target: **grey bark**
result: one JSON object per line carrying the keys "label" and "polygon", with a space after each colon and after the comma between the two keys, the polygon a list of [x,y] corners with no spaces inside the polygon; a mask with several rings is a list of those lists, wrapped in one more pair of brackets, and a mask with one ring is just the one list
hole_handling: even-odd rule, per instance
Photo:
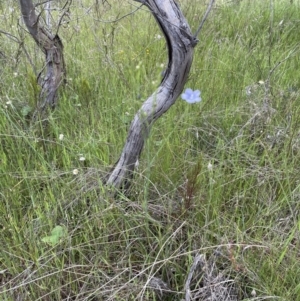
{"label": "grey bark", "polygon": [[127,187],[134,172],[135,166],[139,158],[153,123],[171,107],[181,93],[187,80],[193,58],[193,49],[197,43],[196,37],[192,35],[190,28],[177,3],[173,0],[134,0],[147,6],[157,21],[165,37],[167,43],[169,55],[169,63],[163,79],[160,85],[157,89],[144,103],[133,119],[129,131],[123,150],[119,159],[111,171],[107,179],[106,183],[117,188],[121,186]]}
{"label": "grey bark", "polygon": [[42,26],[38,16],[36,15],[34,6],[31,0],[19,0],[23,19],[26,26],[29,32],[37,44],[45,54],[45,60],[46,62],[44,79],[39,80],[42,88],[39,98],[39,102],[36,110],[33,116],[33,121],[36,121],[37,119],[44,120],[46,119],[48,110],[53,110],[57,103],[57,91],[60,85],[64,82],[65,74],[65,64],[63,54],[63,45],[58,35],[54,35]]}

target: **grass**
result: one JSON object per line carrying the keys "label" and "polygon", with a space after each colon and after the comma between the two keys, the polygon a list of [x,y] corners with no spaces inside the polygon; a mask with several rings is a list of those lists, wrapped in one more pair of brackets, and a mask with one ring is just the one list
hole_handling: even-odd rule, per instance
{"label": "grass", "polygon": [[[191,106],[180,100],[156,122],[144,150],[129,196],[119,195],[113,198],[100,179],[118,159],[132,118],[142,103],[158,84],[167,59],[164,42],[156,35],[161,34],[151,15],[144,9],[113,23],[101,22],[116,19],[136,8],[137,3],[112,1],[88,11],[89,3],[72,5],[70,21],[59,32],[64,43],[68,83],[60,92],[59,108],[51,115],[49,128],[41,138],[28,127],[28,118],[40,91],[35,80],[35,71],[21,47],[6,36],[2,36],[0,59],[0,213],[0,298],[4,300],[184,300],[188,275],[192,276],[190,286],[193,296],[198,295],[199,300],[208,300],[212,291],[216,300],[300,300],[300,284],[299,242],[300,236],[299,203],[300,192],[299,179],[300,144],[299,133],[299,29],[300,1],[242,1],[219,2],[202,29],[187,87],[201,90],[203,102]],[[43,56],[25,31],[17,26],[20,11],[10,2],[13,14],[0,4],[0,13],[3,29],[24,40],[24,46],[36,70],[42,70]],[[198,2],[181,1],[181,6],[194,32],[206,7]],[[44,242],[58,225],[63,230],[53,238],[56,243]],[[193,274],[192,266],[197,253],[200,262]]]}

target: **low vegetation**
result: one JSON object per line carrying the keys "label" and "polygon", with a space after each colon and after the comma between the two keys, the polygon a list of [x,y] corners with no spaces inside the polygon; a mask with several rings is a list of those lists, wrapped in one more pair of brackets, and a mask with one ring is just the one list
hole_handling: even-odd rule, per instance
{"label": "low vegetation", "polygon": [[[51,114],[48,128],[38,134],[30,127],[30,120],[40,90],[35,77],[43,68],[43,55],[31,39],[20,19],[19,9],[15,2],[7,0],[10,5],[0,5],[1,30],[12,35],[1,33],[0,56],[0,189],[0,299],[4,301],[19,300],[207,300],[283,300],[300,301],[300,100],[299,35],[300,1],[261,0],[219,1],[201,31],[187,88],[201,90],[201,103],[189,104],[181,99],[155,124],[143,153],[130,192],[113,194],[100,180],[118,159],[132,118],[141,104],[159,83],[167,62],[165,42],[151,14],[144,8],[121,18],[139,6],[135,1],[87,1],[74,1],[59,33],[63,41],[67,72],[67,85],[60,90],[59,107]],[[199,0],[182,1],[181,7],[194,32],[206,8]]]}

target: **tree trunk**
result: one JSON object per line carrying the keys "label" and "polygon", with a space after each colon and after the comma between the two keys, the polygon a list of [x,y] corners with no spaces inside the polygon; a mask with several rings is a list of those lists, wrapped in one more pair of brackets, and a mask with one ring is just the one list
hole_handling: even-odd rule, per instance
{"label": "tree trunk", "polygon": [[39,102],[33,116],[33,121],[39,119],[45,122],[48,110],[53,110],[57,103],[57,91],[59,87],[64,80],[65,76],[65,66],[63,54],[63,45],[58,35],[54,35],[52,34],[40,24],[39,17],[36,15],[32,0],[19,0],[22,14],[24,22],[29,32],[43,52],[45,53],[46,61],[46,65],[45,67],[46,71],[44,77],[40,82],[42,88],[39,99]]}
{"label": "tree trunk", "polygon": [[197,43],[196,39],[192,34],[189,26],[180,9],[174,0],[134,0],[147,6],[157,21],[165,37],[167,43],[169,55],[169,63],[163,79],[160,85],[157,89],[144,103],[133,119],[123,150],[119,159],[111,171],[107,179],[106,184],[111,185],[117,188],[121,186],[127,188],[143,148],[145,141],[147,138],[153,123],[171,107],[181,93],[187,80],[193,58],[193,49]]}

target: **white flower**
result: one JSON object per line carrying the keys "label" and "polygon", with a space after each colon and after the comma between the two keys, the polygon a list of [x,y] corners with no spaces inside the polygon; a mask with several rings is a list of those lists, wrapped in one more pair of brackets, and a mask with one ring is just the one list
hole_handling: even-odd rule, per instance
{"label": "white flower", "polygon": [[59,139],[61,142],[64,138],[64,135],[62,134],[59,135]]}
{"label": "white flower", "polygon": [[210,171],[212,171],[213,167],[212,163],[210,161],[207,166],[207,169]]}
{"label": "white flower", "polygon": [[73,171],[73,175],[77,175],[79,173],[78,169],[74,169]]}
{"label": "white flower", "polygon": [[81,156],[80,155],[79,161],[85,161],[86,160],[85,157]]}

